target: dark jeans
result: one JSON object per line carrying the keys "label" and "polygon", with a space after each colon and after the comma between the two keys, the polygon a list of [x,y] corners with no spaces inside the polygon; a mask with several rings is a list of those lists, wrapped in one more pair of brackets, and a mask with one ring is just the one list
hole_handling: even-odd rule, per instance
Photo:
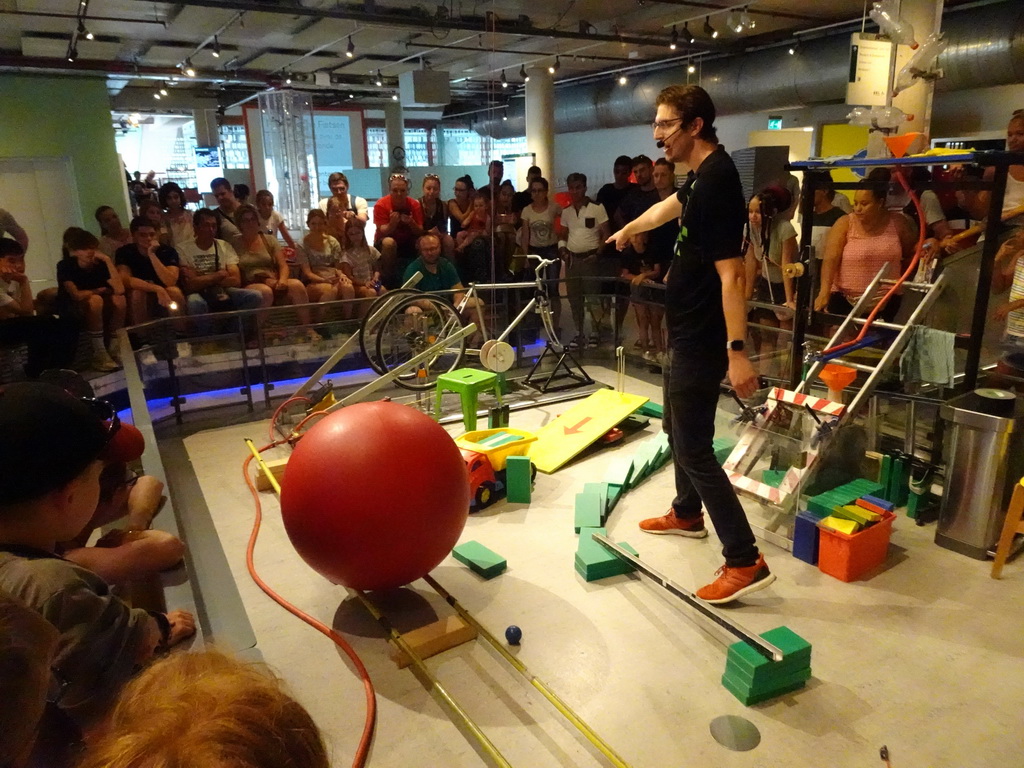
{"label": "dark jeans", "polygon": [[37,378],[42,371],[52,368],[69,368],[74,361],[78,339],[78,324],[69,318],[30,316],[21,316],[0,320],[0,344],[5,345],[25,344],[27,348],[27,361],[25,365],[25,374],[30,378]]}
{"label": "dark jeans", "polygon": [[714,455],[713,444],[716,408],[720,393],[720,384],[727,371],[727,361],[724,349],[719,360],[697,358],[671,349],[669,363],[664,368],[664,408],[663,427],[668,434],[675,465],[676,496],[671,505],[678,518],[691,518],[699,516],[703,505],[723,545],[723,554],[729,567],[753,566],[759,554],[752,531],[730,481]]}

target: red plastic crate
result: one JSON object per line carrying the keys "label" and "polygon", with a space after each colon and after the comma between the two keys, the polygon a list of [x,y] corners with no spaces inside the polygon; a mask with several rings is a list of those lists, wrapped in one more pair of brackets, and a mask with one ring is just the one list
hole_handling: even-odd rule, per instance
{"label": "red plastic crate", "polygon": [[838,579],[847,582],[855,581],[864,573],[885,562],[895,514],[891,512],[885,512],[880,521],[854,534],[848,535],[820,525],[818,565],[821,571]]}

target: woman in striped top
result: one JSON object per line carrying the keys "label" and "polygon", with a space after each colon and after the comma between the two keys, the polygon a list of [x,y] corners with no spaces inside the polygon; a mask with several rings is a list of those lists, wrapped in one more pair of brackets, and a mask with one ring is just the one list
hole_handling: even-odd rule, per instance
{"label": "woman in striped top", "polygon": [[[886,210],[887,185],[879,181],[865,180],[854,193],[853,213],[837,221],[829,233],[822,268],[821,288],[814,304],[815,310],[847,315],[881,268],[886,265],[885,278],[896,279],[902,270],[902,264],[912,257],[917,237],[908,218],[901,213]],[[898,297],[889,301],[882,313],[884,319],[891,320],[899,309]],[[878,298],[888,289],[879,289]]]}

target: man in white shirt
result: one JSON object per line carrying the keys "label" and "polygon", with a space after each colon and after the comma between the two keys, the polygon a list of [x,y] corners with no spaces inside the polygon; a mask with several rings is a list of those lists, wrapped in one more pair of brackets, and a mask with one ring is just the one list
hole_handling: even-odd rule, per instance
{"label": "man in white shirt", "polygon": [[189,314],[194,315],[211,312],[250,309],[263,307],[263,297],[259,291],[239,288],[241,282],[237,253],[229,243],[216,237],[219,226],[218,216],[209,208],[202,208],[195,212],[193,218],[194,240],[187,241],[179,246],[179,266]]}
{"label": "man in white shirt", "polygon": [[[587,196],[587,177],[581,173],[572,173],[567,176],[567,185],[572,203],[561,212],[562,238],[559,243],[559,255],[566,262],[567,294],[576,330],[576,338],[570,345],[581,349],[586,347],[587,341],[584,324],[584,295],[598,293],[600,281],[593,279],[597,274],[597,253],[609,236],[608,216],[604,206],[591,201]],[[602,300],[595,296],[588,302],[592,318],[594,334],[598,332],[606,310]]]}
{"label": "man in white shirt", "polygon": [[[328,177],[328,185],[332,193],[333,198],[337,199],[342,208],[346,221],[352,218],[357,218],[366,223],[368,219],[368,205],[366,199],[349,194],[349,183],[345,173],[335,172]],[[327,214],[328,203],[332,198],[328,197],[320,199],[319,204],[320,210]]]}

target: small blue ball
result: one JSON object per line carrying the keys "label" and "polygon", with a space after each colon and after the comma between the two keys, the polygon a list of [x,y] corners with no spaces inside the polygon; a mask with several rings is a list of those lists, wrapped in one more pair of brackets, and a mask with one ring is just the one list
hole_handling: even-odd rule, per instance
{"label": "small blue ball", "polygon": [[519,645],[522,638],[522,632],[521,628],[515,625],[509,625],[505,631],[505,638],[510,645]]}

